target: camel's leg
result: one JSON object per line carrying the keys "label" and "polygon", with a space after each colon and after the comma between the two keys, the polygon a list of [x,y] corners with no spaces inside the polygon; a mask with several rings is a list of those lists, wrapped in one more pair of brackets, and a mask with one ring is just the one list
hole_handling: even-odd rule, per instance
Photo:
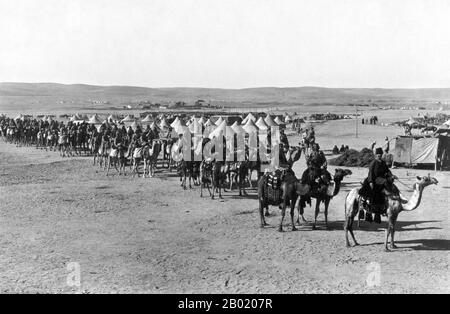
{"label": "camel's leg", "polygon": [[327,230],[328,228],[328,209],[330,202],[331,199],[330,198],[326,198],[324,202],[325,208],[324,212],[325,220],[325,226]]}
{"label": "camel's leg", "polygon": [[111,166],[111,161],[108,165],[106,175],[107,177],[109,174],[109,173]]}
{"label": "camel's leg", "polygon": [[297,230],[294,223],[295,206],[296,201],[296,197],[294,197],[291,201],[291,211],[290,211],[292,227],[292,231],[296,231]]}
{"label": "camel's leg", "polygon": [[219,199],[223,199],[221,192],[222,186],[221,188],[221,184],[219,181],[218,187]]}
{"label": "camel's leg", "polygon": [[346,219],[344,226],[346,241],[346,246],[349,247],[351,246],[348,238],[348,234],[349,232],[354,242],[355,246],[358,246],[359,244],[356,240],[353,231],[353,224],[355,215],[352,212]]}
{"label": "camel's leg", "polygon": [[297,224],[300,225],[300,218],[302,219],[303,223],[307,223],[308,222],[304,217],[304,207],[305,203],[301,196],[300,196],[298,204],[298,215]]}
{"label": "camel's leg", "polygon": [[398,247],[395,245],[394,238],[395,230],[395,226],[397,219],[398,215],[396,214],[394,214],[392,218],[392,222],[391,239],[391,249],[395,249]]}
{"label": "camel's leg", "polygon": [[249,169],[248,179],[250,187],[251,188],[253,188],[251,177],[252,177],[252,172],[254,171],[250,170]]}
{"label": "camel's leg", "polygon": [[284,217],[285,217],[286,205],[285,201],[283,201],[282,208],[280,223],[278,231],[281,232],[283,232],[283,228],[282,228]]}
{"label": "camel's leg", "polygon": [[392,249],[396,248],[395,244],[394,243],[394,227],[396,220],[397,216],[391,213],[388,213],[388,222],[385,234],[386,235],[385,240],[385,251],[389,251],[388,244],[389,238],[389,234],[391,237],[390,248]]}
{"label": "camel's leg", "polygon": [[312,228],[314,231],[316,228],[317,218],[319,214],[320,210],[320,204],[321,202],[319,198],[317,198],[316,201],[315,213],[314,222]]}
{"label": "camel's leg", "polygon": [[247,193],[245,189],[245,174],[240,174],[238,180],[239,178],[239,186],[241,190],[242,188],[242,192],[244,196],[248,194]]}
{"label": "camel's leg", "polygon": [[268,225],[265,220],[263,213],[265,204],[264,199],[263,197],[260,197],[259,202],[259,209],[261,225],[261,228]]}
{"label": "camel's leg", "polygon": [[232,191],[232,185],[233,181],[231,180],[234,180],[234,174],[228,173],[228,178],[230,185],[229,190]]}
{"label": "camel's leg", "polygon": [[388,241],[391,230],[392,221],[392,217],[388,217],[388,221],[385,233],[385,251],[389,251],[388,245]]}

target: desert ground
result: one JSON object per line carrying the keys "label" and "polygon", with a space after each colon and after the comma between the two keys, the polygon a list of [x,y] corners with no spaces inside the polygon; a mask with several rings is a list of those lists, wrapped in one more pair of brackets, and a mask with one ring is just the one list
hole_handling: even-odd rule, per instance
{"label": "desert ground", "polygon": [[[405,195],[410,196],[415,176],[431,173],[440,184],[427,187],[420,206],[416,211],[400,213],[396,236],[398,249],[386,253],[383,246],[385,221],[380,225],[363,222],[355,234],[361,246],[346,248],[343,228],[345,195],[368,175],[366,168],[351,168],[353,174],[345,179],[340,193],[330,202],[328,231],[322,223],[313,231],[310,224],[302,224],[297,231],[290,231],[290,219],[285,219],[285,232],[279,233],[277,229],[281,211],[276,207],[270,207],[269,227],[260,229],[256,190],[250,190],[250,197],[239,197],[236,190],[224,193],[224,200],[212,200],[208,197],[200,198],[199,189],[182,190],[176,173],[158,172],[155,178],[133,178],[114,174],[107,177],[103,171],[93,166],[91,157],[61,158],[58,153],[18,147],[0,142],[0,292],[53,293],[450,293],[449,253],[450,249],[449,228],[450,173],[398,168],[392,171],[408,186],[398,185]],[[382,145],[385,136],[393,137],[402,133],[400,128],[359,124],[359,136],[355,139],[355,120],[337,120],[316,126],[317,140],[323,150],[329,150],[335,145],[345,144],[357,149],[369,146],[374,139]],[[81,275],[79,287],[68,284],[67,280],[71,273],[70,263],[78,263]],[[411,113],[379,112],[380,123]],[[304,156],[293,166],[298,177],[305,168]],[[307,207],[305,216],[310,222],[313,218],[313,208]],[[294,134],[289,141],[295,145],[299,139]]]}

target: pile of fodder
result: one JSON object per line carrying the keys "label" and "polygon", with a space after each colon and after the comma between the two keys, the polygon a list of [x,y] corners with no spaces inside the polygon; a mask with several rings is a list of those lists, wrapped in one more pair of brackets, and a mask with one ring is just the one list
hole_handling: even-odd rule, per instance
{"label": "pile of fodder", "polygon": [[336,166],[359,167],[368,167],[373,160],[374,160],[375,156],[372,150],[368,148],[363,148],[359,153],[357,150],[351,149],[347,150],[347,151],[338,157],[330,160],[328,164]]}

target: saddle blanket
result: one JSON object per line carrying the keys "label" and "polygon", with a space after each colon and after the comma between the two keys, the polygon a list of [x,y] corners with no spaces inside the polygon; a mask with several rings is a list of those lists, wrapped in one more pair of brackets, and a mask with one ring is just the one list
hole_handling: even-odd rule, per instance
{"label": "saddle blanket", "polygon": [[282,192],[280,188],[274,188],[270,186],[267,186],[266,193],[266,195],[265,195],[269,205],[278,205],[281,203],[282,199]]}
{"label": "saddle blanket", "polygon": [[269,173],[267,177],[267,185],[273,189],[279,189],[281,186],[282,180],[281,175],[280,175],[276,173]]}

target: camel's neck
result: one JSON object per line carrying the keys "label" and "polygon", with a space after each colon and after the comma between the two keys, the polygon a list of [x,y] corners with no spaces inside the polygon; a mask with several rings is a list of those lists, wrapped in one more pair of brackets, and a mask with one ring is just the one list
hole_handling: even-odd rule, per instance
{"label": "camel's neck", "polygon": [[410,211],[416,209],[420,204],[423,192],[423,187],[419,184],[415,184],[414,186],[414,190],[413,194],[406,204],[403,204],[402,209],[406,211]]}
{"label": "camel's neck", "polygon": [[339,193],[342,180],[336,180],[335,178],[334,182],[335,180],[335,190],[334,188],[333,196],[335,196]]}

